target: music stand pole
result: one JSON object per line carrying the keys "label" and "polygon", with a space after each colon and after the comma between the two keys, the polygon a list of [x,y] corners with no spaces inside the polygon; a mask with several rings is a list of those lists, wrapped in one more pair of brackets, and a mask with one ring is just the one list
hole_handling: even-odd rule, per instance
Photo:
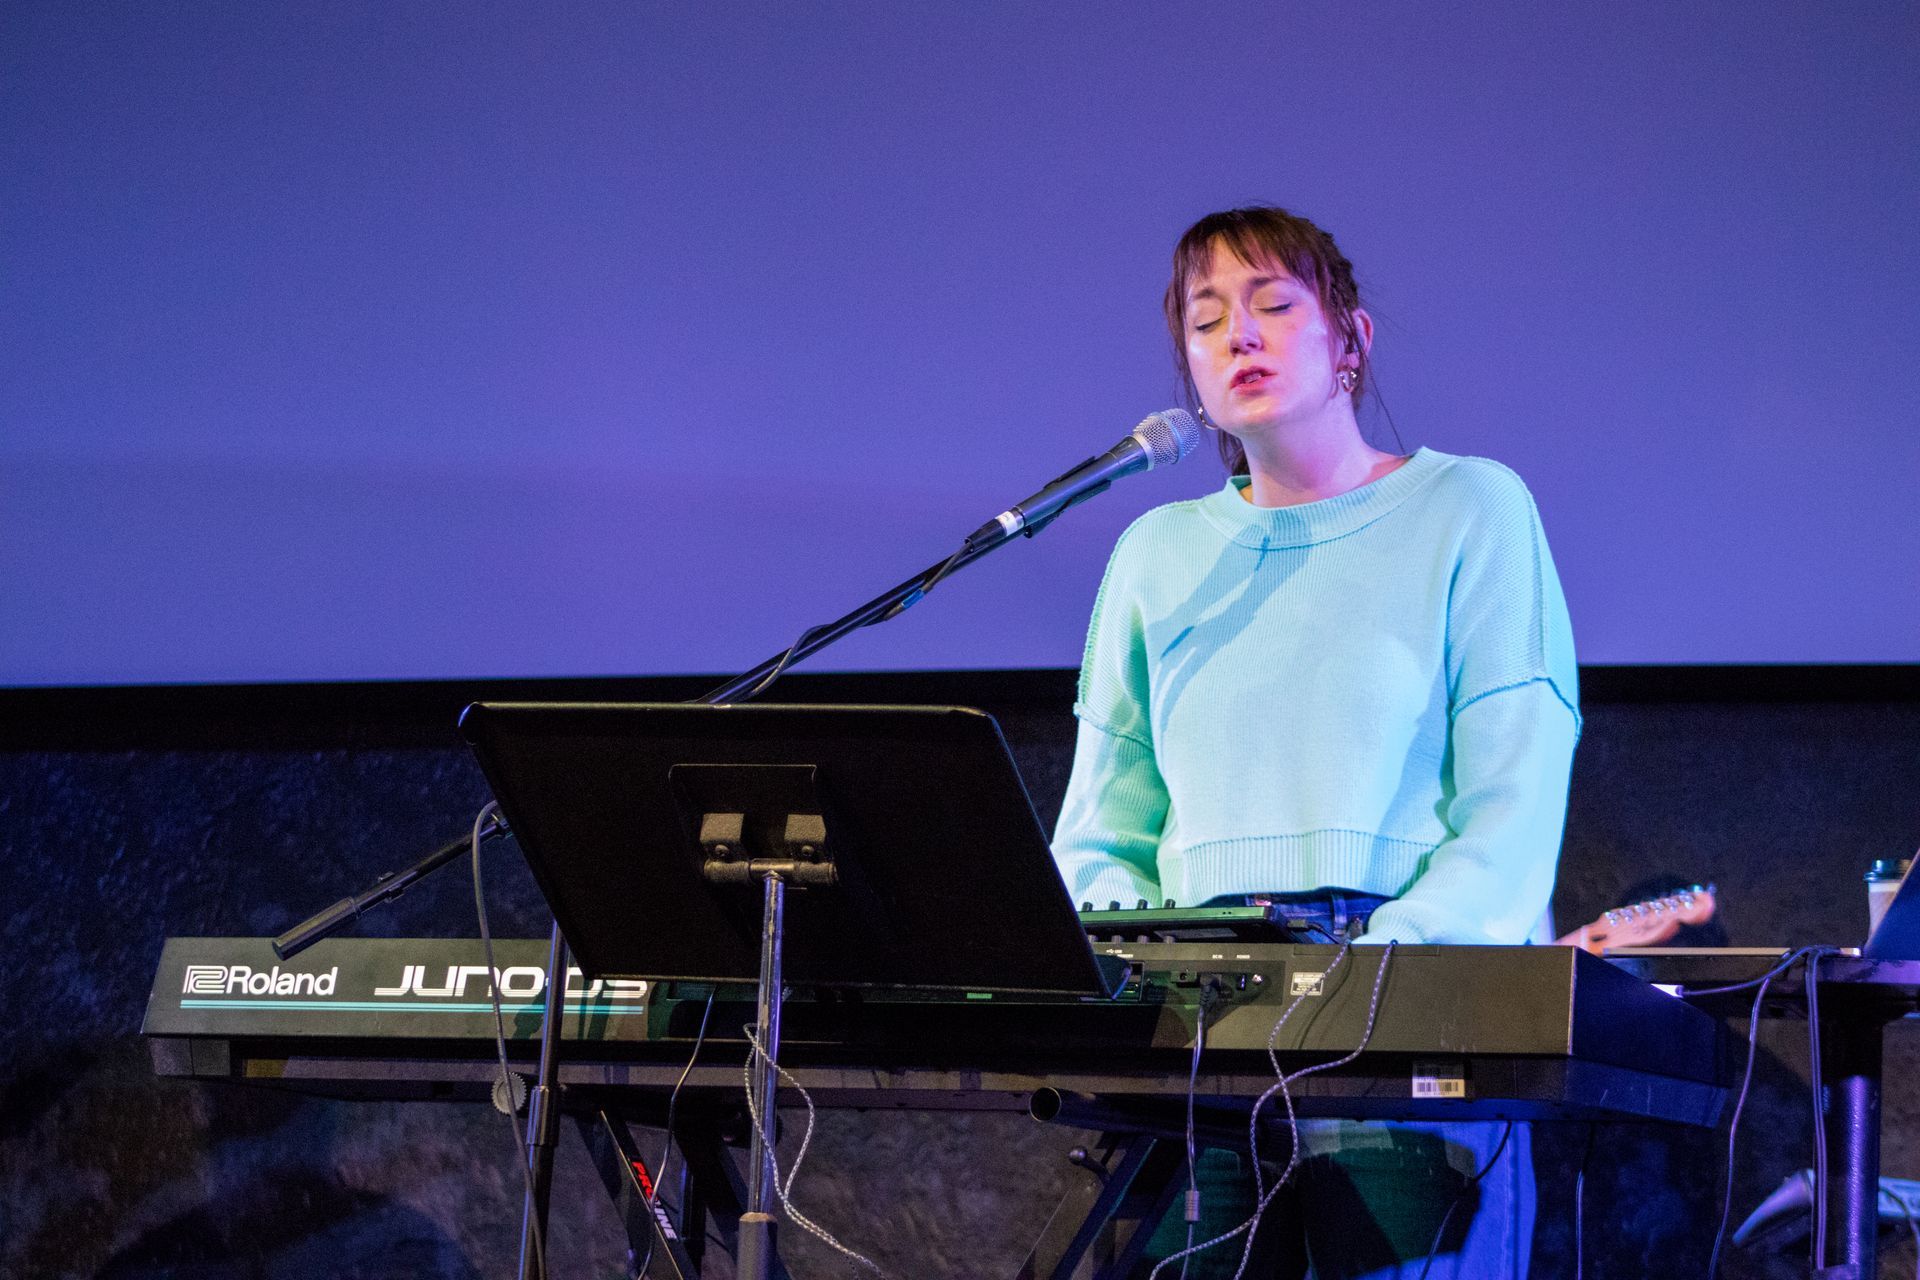
{"label": "music stand pole", "polygon": [[777,1253],[773,1207],[777,1194],[774,1152],[777,1139],[776,1114],[778,1040],[783,992],[781,971],[786,881],[778,871],[764,872],[763,926],[758,989],[756,1039],[761,1050],[755,1057],[752,1085],[753,1097],[759,1123],[754,1127],[750,1157],[749,1204],[739,1221],[738,1274],[741,1280],[769,1280]]}

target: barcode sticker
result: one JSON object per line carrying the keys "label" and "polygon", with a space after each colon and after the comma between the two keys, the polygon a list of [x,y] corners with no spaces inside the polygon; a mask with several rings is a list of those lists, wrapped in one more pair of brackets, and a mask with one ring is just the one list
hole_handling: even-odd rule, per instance
{"label": "barcode sticker", "polygon": [[1411,1096],[1417,1099],[1425,1098],[1465,1099],[1468,1095],[1463,1067],[1437,1064],[1420,1064],[1415,1066],[1412,1081]]}

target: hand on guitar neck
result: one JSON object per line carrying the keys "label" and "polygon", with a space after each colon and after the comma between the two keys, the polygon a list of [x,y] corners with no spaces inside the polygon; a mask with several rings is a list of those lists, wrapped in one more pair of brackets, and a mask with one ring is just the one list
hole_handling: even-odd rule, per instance
{"label": "hand on guitar neck", "polygon": [[1682,926],[1707,923],[1713,916],[1716,909],[1713,886],[1697,886],[1663,897],[1608,911],[1592,922],[1557,939],[1555,944],[1579,947],[1595,955],[1600,955],[1609,947],[1655,946],[1672,938]]}

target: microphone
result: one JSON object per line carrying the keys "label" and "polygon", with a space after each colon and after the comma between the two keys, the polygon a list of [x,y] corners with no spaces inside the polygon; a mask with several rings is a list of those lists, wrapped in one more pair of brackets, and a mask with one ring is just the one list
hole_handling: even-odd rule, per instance
{"label": "microphone", "polygon": [[1201,430],[1193,415],[1182,409],[1172,408],[1149,415],[1124,439],[1105,453],[1083,461],[1026,499],[981,526],[966,538],[966,550],[978,549],[1022,533],[1030,536],[1070,506],[1103,492],[1116,480],[1143,470],[1174,465],[1190,454],[1201,439]]}

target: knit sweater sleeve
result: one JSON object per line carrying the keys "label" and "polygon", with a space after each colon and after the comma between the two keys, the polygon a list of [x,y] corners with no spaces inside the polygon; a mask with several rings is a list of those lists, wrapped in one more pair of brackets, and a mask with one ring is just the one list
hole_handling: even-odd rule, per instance
{"label": "knit sweater sleeve", "polygon": [[1453,834],[1432,851],[1424,869],[1403,894],[1374,912],[1362,942],[1515,943],[1525,941],[1545,912],[1554,883],[1577,727],[1571,712],[1544,679],[1477,700],[1457,714],[1453,726],[1453,784],[1442,815]]}
{"label": "knit sweater sleeve", "polygon": [[1563,828],[1571,760],[1579,733],[1577,674],[1567,608],[1533,501],[1519,480],[1503,467],[1482,463],[1454,565],[1447,616],[1447,670],[1450,726],[1442,818],[1450,834],[1428,856],[1422,871],[1400,897],[1374,913],[1365,941],[1514,943],[1524,941],[1546,910],[1553,886]]}
{"label": "knit sweater sleeve", "polygon": [[1150,694],[1139,605],[1131,579],[1132,528],[1118,542],[1103,579],[1090,624],[1074,709],[1079,725],[1072,769],[1052,847],[1056,861],[1073,901],[1103,907],[1117,901],[1129,907],[1139,900],[1162,901],[1156,857],[1168,808],[1168,792],[1155,758],[1149,704]]}
{"label": "knit sweater sleeve", "polygon": [[1129,908],[1142,898],[1156,905],[1162,900],[1156,859],[1167,806],[1167,792],[1150,747],[1126,737],[1116,735],[1082,717],[1067,792],[1053,844],[1054,857],[1074,903],[1104,908],[1116,902]]}

